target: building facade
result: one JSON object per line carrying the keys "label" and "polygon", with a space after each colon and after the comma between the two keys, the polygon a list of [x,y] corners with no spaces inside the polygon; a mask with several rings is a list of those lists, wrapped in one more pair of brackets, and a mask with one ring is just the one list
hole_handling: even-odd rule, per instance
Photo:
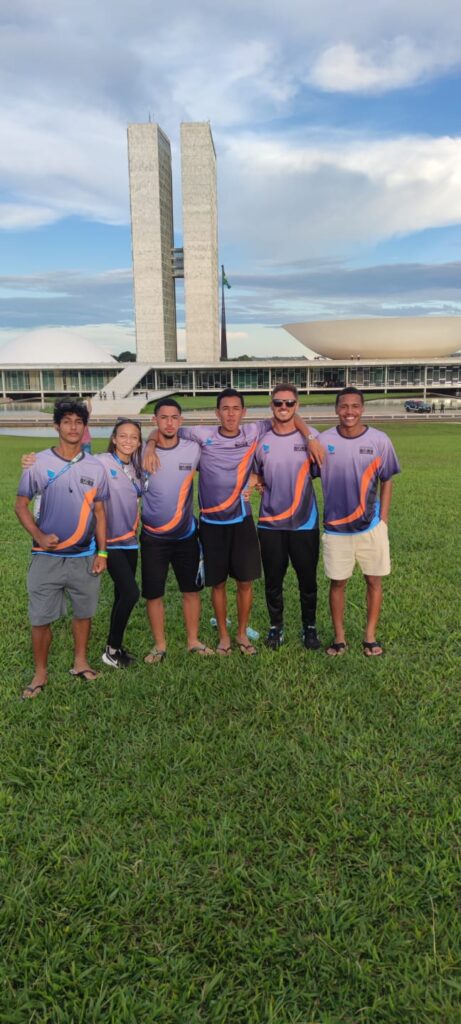
{"label": "building facade", "polygon": [[183,229],[186,350],[188,362],[219,360],[218,255],[217,194],[216,155],[210,125],[206,123],[182,123],[181,128],[181,164]]}
{"label": "building facade", "polygon": [[169,140],[157,124],[129,124],[128,131],[128,148],[132,241],[133,278],[137,356],[139,361],[170,361],[177,359],[177,341],[175,279],[172,272],[173,228],[173,206],[171,149]]}
{"label": "building facade", "polygon": [[174,248],[173,202],[171,149],[169,139],[157,124],[133,124],[128,126],[128,143],[134,294],[137,358],[141,362],[168,362],[177,359],[176,300],[175,280],[184,276],[186,342],[187,360],[193,362],[202,358],[212,361],[219,359],[218,254],[216,155],[209,123],[198,122],[181,124],[181,144],[183,235],[183,248]]}
{"label": "building facade", "polygon": [[138,379],[133,376],[129,389],[122,387],[122,374],[126,367],[135,370],[136,363],[93,366],[76,365],[63,367],[56,364],[28,365],[0,364],[0,389],[4,398],[51,398],[63,393],[86,395],[104,390],[116,400],[138,394],[142,397],[141,408],[150,393],[165,392],[194,395],[218,392],[226,387],[233,387],[247,394],[269,394],[275,385],[281,383],[295,384],[301,394],[332,393],[343,387],[353,385],[364,391],[391,394],[400,391],[461,396],[461,356],[438,360],[348,361],[293,360],[286,363],[282,360],[235,361],[193,364],[182,362],[162,363],[139,366]]}

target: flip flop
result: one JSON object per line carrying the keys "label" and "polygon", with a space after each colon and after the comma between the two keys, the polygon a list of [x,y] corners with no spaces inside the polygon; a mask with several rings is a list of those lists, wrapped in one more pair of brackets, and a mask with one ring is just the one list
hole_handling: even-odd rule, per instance
{"label": "flip flop", "polygon": [[208,647],[204,644],[201,643],[199,644],[187,649],[190,654],[196,654],[200,656],[205,656],[203,657],[211,656],[215,654],[214,650]]}
{"label": "flip flop", "polygon": [[236,642],[241,654],[245,656],[256,656],[258,652],[256,648],[253,644],[249,643],[242,642],[236,641]]}
{"label": "flip flop", "polygon": [[167,652],[166,650],[153,647],[149,653],[144,657],[144,663],[149,664],[159,664],[166,658]]}
{"label": "flip flop", "polygon": [[[20,697],[21,700],[27,700],[34,699],[42,691],[46,684],[46,683],[41,684],[37,683],[35,684],[31,684],[25,688],[23,692]],[[30,694],[30,697],[26,697],[25,694]]]}
{"label": "flip flop", "polygon": [[217,654],[222,657],[226,657],[228,656],[232,653],[232,649],[231,645],[226,646],[219,643],[216,649],[216,654]]}
{"label": "flip flop", "polygon": [[363,654],[367,657],[376,657],[383,656],[384,652],[381,644],[377,641],[363,641],[362,644],[363,650]]}
{"label": "flip flop", "polygon": [[326,650],[326,654],[333,657],[341,656],[345,654],[347,649],[347,645],[343,642],[339,642],[333,641]]}
{"label": "flip flop", "polygon": [[69,670],[69,674],[75,678],[80,678],[86,681],[92,681],[98,678],[102,674],[95,670],[90,667],[89,668],[78,671],[74,669]]}

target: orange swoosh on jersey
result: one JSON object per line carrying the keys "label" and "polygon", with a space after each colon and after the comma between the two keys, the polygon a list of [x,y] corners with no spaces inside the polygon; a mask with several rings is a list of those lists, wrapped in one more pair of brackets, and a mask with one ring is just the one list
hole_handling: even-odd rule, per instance
{"label": "orange swoosh on jersey", "polygon": [[[98,489],[95,487],[85,493],[81,509],[77,526],[73,534],[66,540],[61,542],[52,549],[53,553],[57,551],[64,550],[77,544],[84,537],[90,515],[92,512],[91,503],[95,498]],[[32,550],[44,550],[38,547]]]}
{"label": "orange swoosh on jersey", "polygon": [[177,507],[174,516],[166,523],[159,527],[151,527],[144,523],[143,527],[150,532],[155,533],[161,533],[173,530],[176,526],[180,523],[184,508],[195,473],[195,469],[192,472],[187,475],[182,484],[179,493]]}
{"label": "orange swoosh on jersey", "polygon": [[364,514],[367,491],[371,480],[377,470],[381,464],[381,457],[377,456],[369,465],[362,476],[360,491],[360,501],[353,513],[343,518],[329,521],[327,525],[339,525],[349,523],[354,521]]}
{"label": "orange swoosh on jersey", "polygon": [[259,517],[259,522],[276,522],[289,517],[294,514],[298,507],[302,497],[306,476],[308,476],[310,472],[310,460],[308,459],[302,465],[298,473],[295,486],[294,497],[292,504],[284,511],[274,516],[269,516]]}
{"label": "orange swoosh on jersey", "polygon": [[138,513],[134,524],[132,530],[124,534],[117,537],[111,538],[107,538],[107,544],[112,544],[116,542],[128,539],[132,537],[136,536],[136,533],[139,522],[139,513]]}
{"label": "orange swoosh on jersey", "polygon": [[230,507],[236,500],[239,496],[243,488],[243,483],[247,470],[249,461],[251,460],[257,447],[258,441],[255,441],[241,461],[238,466],[236,484],[234,489],[229,497],[223,502],[215,506],[207,508],[202,508],[200,512],[208,514],[222,511]]}

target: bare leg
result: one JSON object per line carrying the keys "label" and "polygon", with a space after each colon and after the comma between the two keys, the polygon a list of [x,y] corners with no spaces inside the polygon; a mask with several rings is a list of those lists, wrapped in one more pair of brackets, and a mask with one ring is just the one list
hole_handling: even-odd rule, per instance
{"label": "bare leg", "polygon": [[32,642],[34,662],[35,669],[33,678],[29,686],[24,690],[22,695],[24,699],[33,699],[38,696],[42,688],[47,684],[47,668],[48,656],[52,638],[51,626],[47,624],[42,626],[32,626]]}
{"label": "bare leg", "polygon": [[163,597],[154,599],[147,600],[146,605],[151,631],[155,642],[156,648],[160,651],[166,651],[165,623]]}
{"label": "bare leg", "polygon": [[183,613],[187,636],[187,642],[189,648],[196,646],[199,642],[198,633],[199,629],[201,605],[199,592],[187,592],[182,594],[183,602]]}
{"label": "bare leg", "polygon": [[[367,588],[367,593],[366,597],[367,603],[367,622],[364,640],[370,643],[376,640],[376,632],[381,610],[383,597],[382,584],[382,578],[374,576],[365,576]],[[376,649],[368,652],[372,656],[382,653],[382,648],[378,645]]]}
{"label": "bare leg", "polygon": [[212,602],[216,618],[219,637],[218,647],[217,649],[227,653],[231,646],[230,638],[227,627],[227,602],[226,583],[224,582],[213,587],[211,593]]}
{"label": "bare leg", "polygon": [[35,667],[34,682],[45,684],[47,680],[47,666],[49,651],[52,639],[51,625],[47,624],[42,626],[32,626],[32,642],[34,662]]}
{"label": "bare leg", "polygon": [[100,673],[95,673],[88,662],[88,647],[91,625],[91,618],[81,619],[73,618],[72,623],[72,629],[74,644],[74,661],[73,672],[78,673],[88,671],[92,673],[94,679]]}
{"label": "bare leg", "polygon": [[251,581],[237,581],[237,602],[238,624],[236,638],[238,643],[247,645],[248,643],[246,631],[249,623],[250,615],[253,599],[253,585]]}
{"label": "bare leg", "polygon": [[[345,597],[347,580],[330,580],[329,602],[331,615],[334,631],[334,641],[336,644],[345,643],[344,619],[345,607]],[[328,652],[332,649],[328,647]]]}

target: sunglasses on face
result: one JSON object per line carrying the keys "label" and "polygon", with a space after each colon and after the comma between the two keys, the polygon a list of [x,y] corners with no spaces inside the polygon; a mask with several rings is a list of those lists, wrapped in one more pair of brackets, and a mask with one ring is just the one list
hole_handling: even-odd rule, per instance
{"label": "sunglasses on face", "polygon": [[274,398],[272,401],[273,407],[280,408],[284,406],[291,409],[296,405],[296,399],[288,399],[290,400]]}

